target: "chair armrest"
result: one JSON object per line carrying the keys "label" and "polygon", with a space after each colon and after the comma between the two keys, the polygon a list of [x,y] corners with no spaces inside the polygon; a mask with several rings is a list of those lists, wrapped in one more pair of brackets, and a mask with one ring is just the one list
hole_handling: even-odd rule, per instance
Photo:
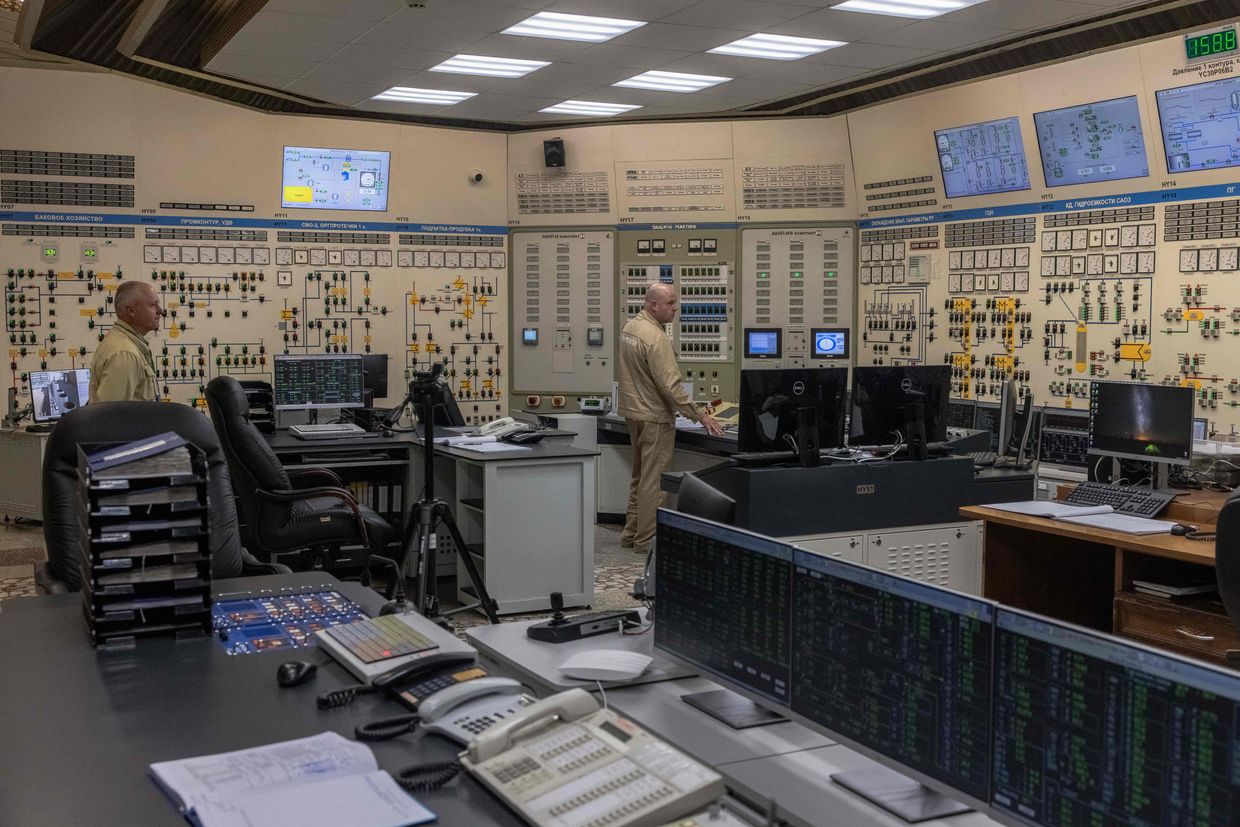
{"label": "chair armrest", "polygon": [[288,574],[293,572],[291,568],[279,563],[265,563],[259,560],[246,550],[242,548],[242,576],[253,576],[273,574]]}
{"label": "chair armrest", "polygon": [[280,502],[294,502],[315,497],[331,497],[341,500],[353,513],[362,543],[369,548],[369,539],[364,519],[360,511],[360,507],[356,499],[351,492],[343,488],[337,487],[316,487],[312,488],[289,490],[278,490],[256,489],[256,493],[267,499]]}
{"label": "chair armrest", "polygon": [[343,482],[337,474],[329,469],[323,468],[306,468],[302,469],[285,470],[295,488],[300,489],[304,482],[317,478],[322,478],[329,485],[337,487],[343,487]]}
{"label": "chair armrest", "polygon": [[39,561],[34,564],[34,577],[37,589],[43,594],[47,595],[69,593],[68,585],[56,578],[51,572],[48,561]]}

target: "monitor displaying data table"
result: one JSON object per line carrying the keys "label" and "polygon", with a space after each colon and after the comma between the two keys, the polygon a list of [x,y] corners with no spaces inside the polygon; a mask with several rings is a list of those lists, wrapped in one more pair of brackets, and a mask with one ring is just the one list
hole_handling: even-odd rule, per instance
{"label": "monitor displaying data table", "polygon": [[305,355],[275,355],[274,360],[274,380],[273,384],[274,406],[276,410],[308,410],[328,408],[362,407],[364,403],[364,379],[363,360],[360,354],[309,354]]}
{"label": "monitor displaying data table", "polygon": [[1036,113],[1034,119],[1046,187],[1051,187],[1149,176],[1149,168],[1138,103],[1136,95]]}
{"label": "monitor displaying data table", "polygon": [[950,198],[983,195],[1030,189],[1030,181],[1018,118],[1010,117],[991,121],[935,131],[935,137],[945,193]]}

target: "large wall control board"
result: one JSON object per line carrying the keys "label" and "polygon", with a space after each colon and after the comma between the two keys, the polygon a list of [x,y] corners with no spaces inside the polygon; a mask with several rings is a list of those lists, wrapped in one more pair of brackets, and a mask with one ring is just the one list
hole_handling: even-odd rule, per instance
{"label": "large wall control board", "polygon": [[642,311],[644,293],[648,285],[659,281],[677,288],[680,308],[670,330],[684,380],[693,383],[693,398],[699,402],[736,398],[738,375],[736,371],[736,230],[712,225],[648,225],[624,227],[617,237],[617,323],[619,327]]}

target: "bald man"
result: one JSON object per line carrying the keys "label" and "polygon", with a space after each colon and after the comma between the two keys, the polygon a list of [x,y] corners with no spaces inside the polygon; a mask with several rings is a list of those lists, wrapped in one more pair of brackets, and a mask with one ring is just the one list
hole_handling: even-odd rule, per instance
{"label": "bald man", "polygon": [[688,397],[681,385],[681,374],[671,340],[663,328],[675,318],[678,295],[670,285],[655,283],[647,288],[643,311],[625,325],[619,339],[618,390],[618,413],[625,418],[634,450],[634,457],[625,525],[621,538],[621,546],[642,553],[648,552],[656,531],[656,512],[662,500],[660,479],[670,462],[674,448],[676,412],[700,424],[713,436],[722,436],[723,427]]}
{"label": "bald man", "polygon": [[163,312],[158,295],[151,283],[126,281],[116,292],[114,302],[118,320],[104,338],[95,352],[91,366],[89,402],[116,401],[153,401],[157,398],[155,365],[145,336],[158,328]]}

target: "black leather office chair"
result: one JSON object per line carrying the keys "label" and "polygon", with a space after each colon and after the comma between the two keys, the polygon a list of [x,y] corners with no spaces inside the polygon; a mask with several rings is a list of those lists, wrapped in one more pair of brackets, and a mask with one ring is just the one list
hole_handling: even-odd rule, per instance
{"label": "black leather office chair", "polygon": [[[1240,631],[1240,489],[1230,495],[1220,510],[1217,521],[1215,541],[1215,568],[1220,596],[1234,626]],[[1231,650],[1227,653],[1229,661],[1240,663],[1240,650]]]}
{"label": "black leather office chair", "polygon": [[288,572],[287,567],[261,563],[242,548],[227,464],[218,439],[206,417],[186,405],[152,402],[96,402],[71,412],[58,422],[47,442],[42,473],[44,535],[49,561],[36,565],[36,586],[46,594],[80,590],[80,539],[77,448],[80,443],[129,442],[172,431],[202,450],[207,458],[211,562],[212,576],[219,578]]}
{"label": "black leather office chair", "polygon": [[[370,556],[382,554],[394,533],[392,526],[370,508],[358,502],[333,471],[318,468],[287,471],[249,417],[249,404],[240,383],[231,376],[218,376],[209,383],[205,393],[211,418],[230,468],[232,482],[247,529],[246,544],[261,558],[290,563],[295,569],[324,568],[342,575],[358,573],[365,579]],[[362,548],[358,551],[346,551],[344,547]]]}

